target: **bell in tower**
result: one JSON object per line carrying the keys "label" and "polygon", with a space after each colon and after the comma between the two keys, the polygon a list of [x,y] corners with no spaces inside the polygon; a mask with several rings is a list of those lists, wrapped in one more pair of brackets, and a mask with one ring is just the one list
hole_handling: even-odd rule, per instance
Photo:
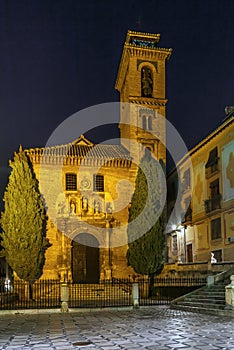
{"label": "bell in tower", "polygon": [[166,62],[170,57],[172,50],[158,47],[158,43],[160,39],[160,34],[153,34],[130,31],[128,31],[123,51],[118,73],[115,87],[120,93],[120,100],[121,106],[119,127],[120,129],[121,142],[130,152],[134,159],[139,160],[144,154],[146,148],[152,152],[157,159],[166,162],[166,132],[165,128],[166,106],[167,101],[165,93],[165,88]]}

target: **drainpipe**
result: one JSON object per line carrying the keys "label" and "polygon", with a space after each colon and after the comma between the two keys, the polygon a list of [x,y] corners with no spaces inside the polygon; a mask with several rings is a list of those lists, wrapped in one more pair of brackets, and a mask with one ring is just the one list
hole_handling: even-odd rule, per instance
{"label": "drainpipe", "polygon": [[186,231],[185,233],[186,228],[184,226],[183,230],[184,228],[184,259],[185,259],[184,263],[188,262],[187,261],[187,251],[186,246],[187,248],[186,243]]}

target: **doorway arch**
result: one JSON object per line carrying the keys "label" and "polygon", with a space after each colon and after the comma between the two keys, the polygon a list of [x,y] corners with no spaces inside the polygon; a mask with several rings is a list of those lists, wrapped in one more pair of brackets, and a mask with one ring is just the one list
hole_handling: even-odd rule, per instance
{"label": "doorway arch", "polygon": [[99,283],[100,274],[99,243],[97,239],[92,235],[88,233],[80,233],[73,239],[72,244],[72,271],[73,281],[76,283]]}

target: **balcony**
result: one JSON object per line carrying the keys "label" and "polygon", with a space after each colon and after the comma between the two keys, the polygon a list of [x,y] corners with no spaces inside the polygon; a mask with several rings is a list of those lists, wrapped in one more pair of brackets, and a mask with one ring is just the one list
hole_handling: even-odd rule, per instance
{"label": "balcony", "polygon": [[206,167],[206,173],[205,171],[206,177],[207,179],[216,174],[220,171],[219,166],[219,162],[217,158],[216,162],[212,163],[209,167]]}
{"label": "balcony", "polygon": [[205,207],[206,214],[207,213],[209,213],[213,211],[221,208],[221,198],[222,198],[221,194],[217,194],[217,195],[211,198],[204,201]]}

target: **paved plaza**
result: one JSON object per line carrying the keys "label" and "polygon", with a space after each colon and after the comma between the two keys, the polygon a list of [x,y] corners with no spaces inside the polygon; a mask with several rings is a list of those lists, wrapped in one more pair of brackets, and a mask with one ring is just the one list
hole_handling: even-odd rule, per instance
{"label": "paved plaza", "polygon": [[75,349],[103,349],[107,350],[128,349],[149,349],[155,350],[178,349],[197,349],[204,350],[227,349],[234,349],[234,319],[227,317],[221,317],[198,314],[176,310],[171,310],[167,307],[159,306],[135,310],[105,310],[89,312],[72,312],[66,313],[52,312],[32,314],[32,313],[0,314],[0,349],[39,349],[43,350],[50,349],[68,350]]}

